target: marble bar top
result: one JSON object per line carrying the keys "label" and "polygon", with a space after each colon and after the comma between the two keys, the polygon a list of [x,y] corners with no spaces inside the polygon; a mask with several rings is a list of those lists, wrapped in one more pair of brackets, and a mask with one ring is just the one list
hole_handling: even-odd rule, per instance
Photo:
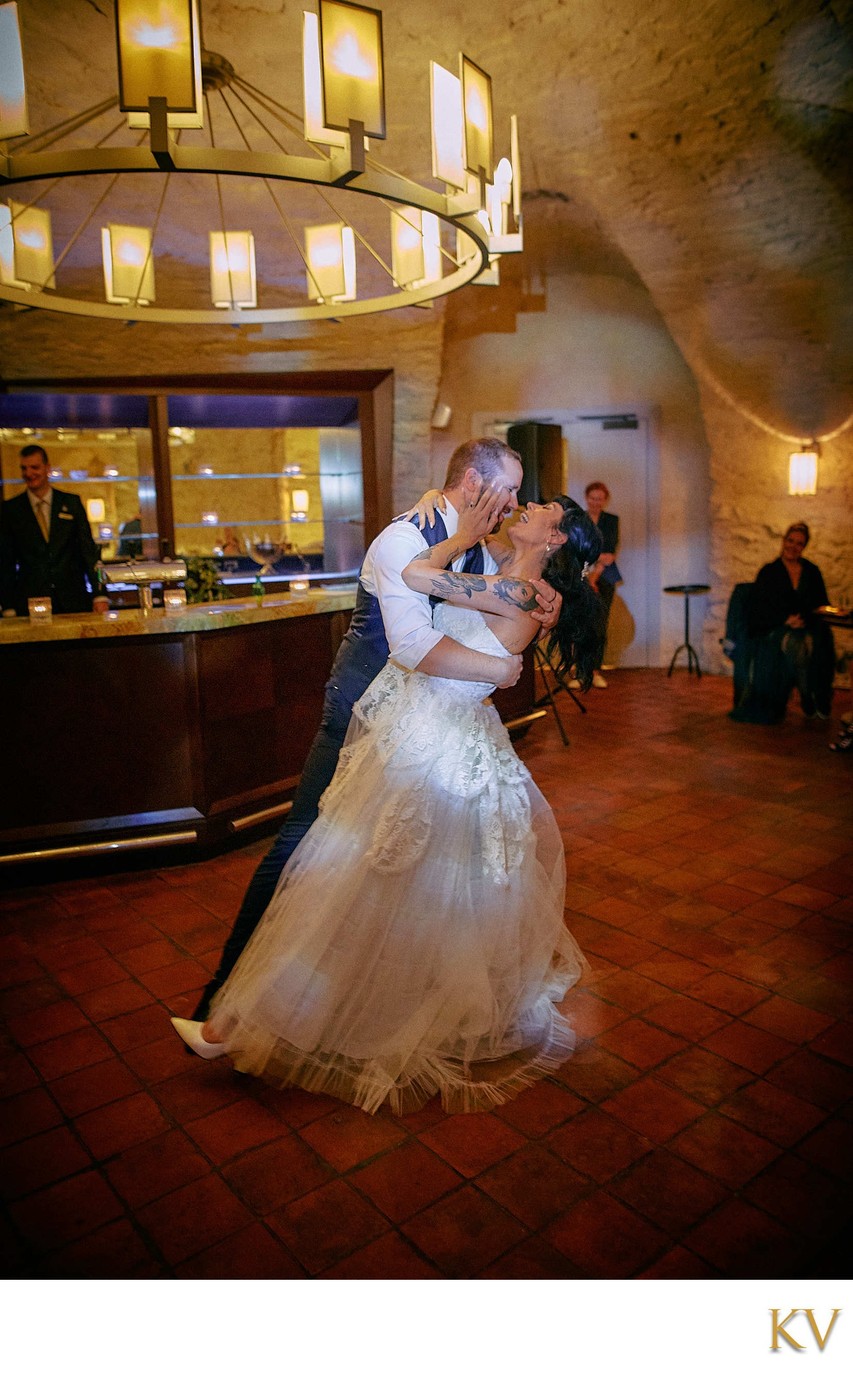
{"label": "marble bar top", "polygon": [[0,618],[0,645],[128,636],[176,634],[204,632],[304,616],[350,610],[354,607],[356,584],[348,584],[325,588],[312,588],[307,592],[265,596],[260,607],[255,598],[183,606],[176,612],[155,607],[146,616],[138,609],[124,609],[100,613],[54,615],[49,622],[33,622],[28,617]]}

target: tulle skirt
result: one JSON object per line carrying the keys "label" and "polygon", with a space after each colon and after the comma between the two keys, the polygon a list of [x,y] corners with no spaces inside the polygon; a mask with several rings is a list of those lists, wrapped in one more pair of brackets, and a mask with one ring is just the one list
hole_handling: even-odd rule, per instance
{"label": "tulle skirt", "polygon": [[413,1110],[437,1093],[449,1111],[474,1111],[500,1104],[567,1059],[574,1045],[573,1030],[555,1006],[581,974],[582,957],[563,920],[565,876],[563,846],[552,812],[513,750],[495,708],[471,697],[478,690],[388,666],[358,704],[336,776],[323,798],[320,817],[294,853],[258,929],[214,1005],[215,1023],[237,1068],[277,1084],[328,1093],[373,1113],[385,1103],[397,1114]]}

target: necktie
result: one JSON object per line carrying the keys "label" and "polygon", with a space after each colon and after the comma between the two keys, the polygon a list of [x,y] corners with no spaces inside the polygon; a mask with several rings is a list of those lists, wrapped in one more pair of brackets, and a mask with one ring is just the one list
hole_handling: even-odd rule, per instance
{"label": "necktie", "polygon": [[45,541],[49,542],[49,527],[46,509],[47,505],[44,499],[37,500],[37,519]]}

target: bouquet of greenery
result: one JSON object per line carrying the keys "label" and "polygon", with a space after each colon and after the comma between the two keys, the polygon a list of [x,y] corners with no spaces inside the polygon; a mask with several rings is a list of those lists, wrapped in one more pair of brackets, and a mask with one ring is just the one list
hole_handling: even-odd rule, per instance
{"label": "bouquet of greenery", "polygon": [[212,602],[231,598],[230,589],[222,583],[218,566],[212,558],[199,556],[190,556],[185,558],[187,569],[187,577],[184,581],[188,604]]}

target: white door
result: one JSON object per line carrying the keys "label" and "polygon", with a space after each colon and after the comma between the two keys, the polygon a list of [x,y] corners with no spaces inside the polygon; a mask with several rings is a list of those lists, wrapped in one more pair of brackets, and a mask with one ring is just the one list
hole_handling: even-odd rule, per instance
{"label": "white door", "polygon": [[474,435],[505,435],[508,425],[521,421],[559,423],[564,439],[565,491],[584,507],[584,487],[592,481],[604,481],[611,494],[607,509],[620,517],[620,539],[617,561],[623,580],[617,587],[609,622],[605,663],[627,667],[659,664],[659,615],[660,587],[658,545],[652,515],[655,510],[652,491],[656,475],[648,417],[634,410],[619,413],[590,408],[586,410],[561,410],[510,417],[478,414],[472,419]]}

